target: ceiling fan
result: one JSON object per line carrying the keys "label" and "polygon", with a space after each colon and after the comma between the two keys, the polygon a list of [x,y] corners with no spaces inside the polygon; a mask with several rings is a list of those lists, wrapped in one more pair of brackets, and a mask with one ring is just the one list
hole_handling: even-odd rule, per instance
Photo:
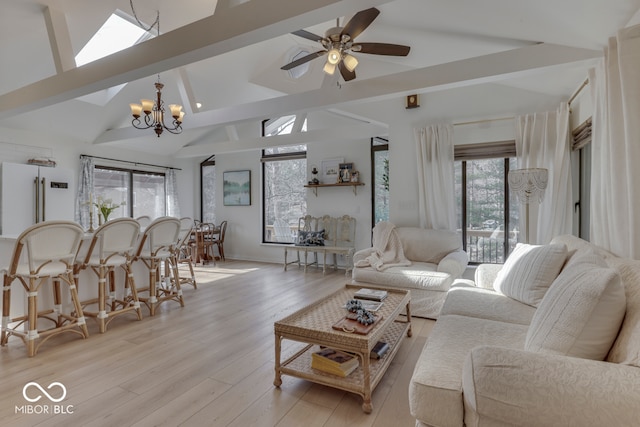
{"label": "ceiling fan", "polygon": [[324,38],[305,30],[299,30],[292,33],[297,36],[318,42],[322,45],[324,49],[310,54],[284,65],[281,70],[289,70],[322,56],[327,55],[327,60],[323,70],[328,74],[334,75],[336,67],[340,70],[341,75],[346,82],[355,79],[355,71],[358,61],[352,53],[356,52],[361,53],[394,56],[407,56],[410,50],[410,46],[384,43],[358,43],[354,39],[367,28],[381,12],[376,8],[370,8],[356,13],[343,27],[337,26],[326,30]]}

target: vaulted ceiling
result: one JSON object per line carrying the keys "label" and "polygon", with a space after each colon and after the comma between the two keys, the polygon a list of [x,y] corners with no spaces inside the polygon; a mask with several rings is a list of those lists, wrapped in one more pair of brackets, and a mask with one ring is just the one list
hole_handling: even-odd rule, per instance
{"label": "vaulted ceiling", "polygon": [[[93,144],[107,144],[180,157],[202,156],[210,153],[238,149],[238,140],[248,148],[261,145],[257,123],[266,118],[295,113],[329,117],[297,141],[311,140],[320,134],[384,132],[384,112],[390,103],[400,104],[406,95],[416,93],[433,100],[423,107],[425,116],[440,120],[463,120],[548,109],[569,98],[587,76],[587,69],[595,64],[611,36],[638,17],[640,0],[542,0],[532,1],[494,0],[399,0],[393,1],[363,0],[219,0],[132,0],[139,19],[150,24],[160,12],[161,36],[81,67],[75,67],[74,56],[116,9],[132,16],[131,0],[0,0],[0,128],[28,129]],[[407,58],[358,54],[357,79],[347,82],[323,73],[324,58],[311,61],[307,73],[298,79],[279,69],[301,50],[316,52],[320,45],[289,33],[302,29],[321,35],[339,20],[341,26],[358,11],[375,6],[382,12],[357,40],[411,45]],[[163,98],[167,103],[181,103],[186,111],[183,134],[155,137],[152,131],[135,130],[131,125],[128,103],[153,96],[158,73],[164,85]]]}

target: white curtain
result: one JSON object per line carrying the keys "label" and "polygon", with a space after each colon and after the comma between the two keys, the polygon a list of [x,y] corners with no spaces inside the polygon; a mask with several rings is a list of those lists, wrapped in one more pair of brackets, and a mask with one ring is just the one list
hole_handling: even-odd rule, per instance
{"label": "white curtain", "polygon": [[619,31],[616,37],[610,39],[602,61],[589,75],[593,106],[592,137],[592,159],[590,237],[593,243],[606,248],[618,255],[640,260],[640,24]]}
{"label": "white curtain", "polygon": [[90,217],[89,213],[91,208],[88,203],[91,193],[95,198],[94,187],[94,161],[92,157],[82,156],[81,159],[81,167],[79,176],[75,210],[75,219],[83,228],[88,229],[90,228]]}
{"label": "white curtain", "polygon": [[[569,109],[567,103],[562,103],[557,111],[520,116],[516,118],[516,145],[517,169],[534,168],[544,168],[548,170],[548,183],[541,203],[534,202],[529,204],[529,244],[546,244],[556,235],[572,233],[572,198],[570,150]],[[521,205],[520,216],[520,231],[525,229],[525,207]]]}
{"label": "white curtain", "polygon": [[178,199],[177,180],[176,176],[175,169],[167,169],[165,176],[166,178],[167,209],[167,215],[175,217],[180,218],[180,211]]}
{"label": "white curtain", "polygon": [[457,226],[456,215],[455,192],[453,126],[446,124],[432,125],[414,130],[416,143],[418,185],[418,195],[420,222],[420,227],[424,228],[456,230]]}

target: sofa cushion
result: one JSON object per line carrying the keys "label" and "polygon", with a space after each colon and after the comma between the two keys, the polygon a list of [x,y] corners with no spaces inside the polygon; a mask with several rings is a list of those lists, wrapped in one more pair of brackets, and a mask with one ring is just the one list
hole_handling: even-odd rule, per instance
{"label": "sofa cushion", "polygon": [[551,284],[558,275],[564,264],[567,256],[567,246],[558,244],[540,245],[533,245],[518,243],[513,251],[507,259],[503,267],[497,275],[494,285],[495,290],[520,302],[537,307]]}
{"label": "sofa cushion", "polygon": [[396,227],[395,230],[402,244],[405,257],[412,261],[424,262],[437,264],[448,254],[463,247],[461,237],[458,233],[448,230],[443,230],[427,229],[415,227]]}
{"label": "sofa cushion", "polygon": [[490,289],[458,285],[454,284],[448,293],[441,311],[440,315],[456,314],[461,315],[529,326],[536,310],[534,307],[524,304]]}
{"label": "sofa cushion", "polygon": [[566,266],[549,289],[534,314],[526,339],[525,350],[549,353],[598,360],[604,360],[618,333],[626,308],[625,294],[619,276],[614,269],[608,268],[602,259],[594,254],[587,254],[571,261],[570,265]]}
{"label": "sofa cushion", "polygon": [[527,326],[455,315],[440,316],[431,332],[415,367],[409,387],[409,401],[411,414],[425,424],[437,426],[463,426],[462,372],[465,360],[472,349],[480,345],[493,345],[518,349],[522,349],[527,331]]}
{"label": "sofa cushion", "polygon": [[394,267],[390,267],[382,271],[379,271],[372,267],[358,267],[353,270],[353,280],[360,282],[364,282],[394,287],[413,289],[419,289],[445,292],[449,289],[454,278],[448,273],[437,271],[437,266],[431,263],[417,262],[413,262],[411,266]]}
{"label": "sofa cushion", "polygon": [[593,251],[603,257],[609,267],[614,268],[619,274],[625,289],[626,303],[627,308],[624,319],[617,338],[612,347],[607,358],[609,362],[640,367],[640,285],[640,260],[635,260],[624,258],[619,258],[610,252],[572,235],[562,235],[554,238],[552,242],[563,243],[573,252],[579,253],[587,251]]}

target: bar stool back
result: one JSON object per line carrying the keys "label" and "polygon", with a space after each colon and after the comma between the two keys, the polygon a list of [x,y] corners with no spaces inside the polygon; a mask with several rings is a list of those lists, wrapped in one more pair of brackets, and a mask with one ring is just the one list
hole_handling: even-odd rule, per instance
{"label": "bar stool back", "polygon": [[[79,300],[73,272],[77,254],[83,237],[84,231],[80,225],[71,221],[45,221],[27,228],[16,240],[9,269],[4,270],[3,305],[2,329],[0,343],[6,345],[11,334],[20,337],[26,345],[28,357],[33,357],[43,343],[53,336],[66,332],[76,333],[86,339],[89,334]],[[20,283],[26,292],[28,302],[26,314],[11,318],[11,291],[16,281]],[[46,285],[52,286],[54,309],[38,310],[38,296],[41,289]],[[61,283],[68,285],[72,307],[66,310],[62,306]],[[45,327],[48,322],[53,324],[50,328]]]}
{"label": "bar stool back", "polygon": [[144,297],[139,295],[139,300],[147,305],[152,317],[158,307],[163,301],[174,300],[184,307],[184,302],[179,278],[177,274],[177,269],[168,269],[173,277],[162,277],[162,264],[171,262],[180,231],[180,219],[173,217],[166,216],[155,219],[147,226],[140,241],[136,255],[136,260],[142,261],[149,271],[149,282],[147,288],[138,288],[139,294],[144,293],[149,295]]}
{"label": "bar stool back", "polygon": [[[98,228],[95,232],[81,268],[89,268],[98,276],[98,298],[82,302],[85,315],[95,317],[98,322],[100,333],[104,333],[109,322],[115,317],[121,314],[132,312],[136,314],[137,320],[142,320],[142,315],[136,287],[131,267],[137,248],[140,231],[140,225],[137,220],[130,218],[119,218],[107,222]],[[125,281],[119,299],[117,296],[115,278],[115,270],[120,267],[125,273]],[[90,312],[87,307],[95,304],[99,307],[97,312]],[[107,294],[107,280],[109,284],[109,291]]]}

